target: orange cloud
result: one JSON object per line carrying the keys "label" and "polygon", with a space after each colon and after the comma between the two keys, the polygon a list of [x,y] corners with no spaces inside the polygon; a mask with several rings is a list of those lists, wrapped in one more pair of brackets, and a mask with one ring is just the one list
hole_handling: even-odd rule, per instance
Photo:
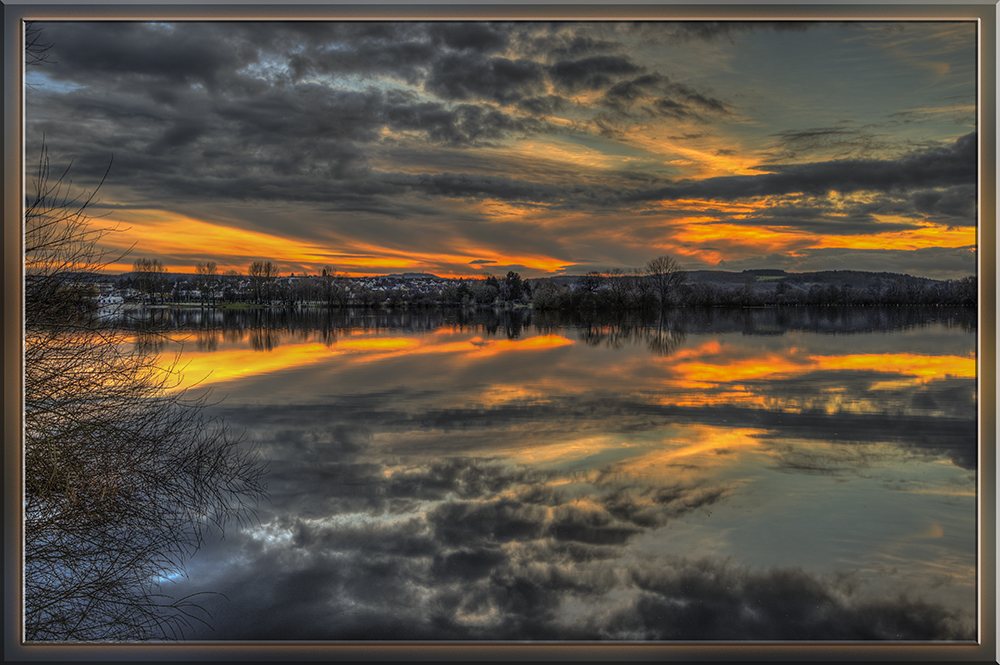
{"label": "orange cloud", "polygon": [[[123,230],[109,235],[104,243],[112,253],[124,253],[133,247],[129,256],[159,257],[173,271],[194,272],[196,262],[215,260],[220,271],[233,270],[244,272],[253,260],[271,260],[283,272],[308,270],[317,273],[329,264],[348,276],[361,276],[373,272],[432,272],[444,277],[465,277],[477,272],[470,265],[472,261],[485,260],[501,265],[519,265],[545,272],[559,271],[573,263],[547,256],[535,254],[505,254],[485,246],[467,245],[436,252],[422,251],[416,248],[398,249],[346,239],[331,239],[328,246],[302,242],[293,238],[247,230],[201,220],[177,213],[158,210],[129,210],[120,214]],[[130,271],[131,263],[123,261],[108,266],[113,271]]]}
{"label": "orange cloud", "polygon": [[[941,225],[927,223],[916,229],[880,232],[877,224],[872,224],[872,233],[853,235],[820,234],[788,226],[760,226],[720,223],[711,218],[693,216],[671,222],[672,233],[666,244],[671,251],[683,256],[694,256],[713,263],[723,259],[731,259],[740,255],[796,254],[809,249],[859,249],[912,250],[935,247],[954,248],[975,246],[977,238],[975,228],[952,228]],[[912,224],[913,220],[882,217],[879,221]]]}
{"label": "orange cloud", "polygon": [[[490,248],[471,244],[461,245],[455,240],[456,246],[451,248],[451,252],[422,252],[418,249],[395,250],[372,244],[349,243],[350,251],[359,253],[363,256],[337,255],[334,259],[338,267],[343,266],[348,274],[352,274],[350,268],[370,267],[376,265],[370,257],[380,257],[376,259],[386,267],[403,268],[414,271],[429,271],[444,277],[453,276],[466,277],[474,272],[468,265],[473,261],[481,260],[490,261],[499,265],[521,265],[546,272],[555,272],[573,264],[573,263],[542,255],[524,254],[505,254]],[[468,271],[456,274],[448,271],[460,267]]]}
{"label": "orange cloud", "polygon": [[[961,247],[976,245],[976,228],[954,228],[933,224],[927,224],[918,229],[853,236],[823,236],[818,247],[831,248],[911,250],[936,247]],[[879,221],[893,221],[886,218]]]}
{"label": "orange cloud", "polygon": [[[117,251],[131,250],[130,256],[157,257],[173,270],[193,272],[195,263],[207,260],[215,260],[220,271],[230,270],[245,271],[250,262],[257,260],[270,260],[278,264],[296,264],[308,261],[309,257],[321,252],[322,248],[305,244],[282,236],[247,230],[205,221],[174,212],[151,209],[122,211],[116,215],[122,223],[122,230],[106,237],[105,243]],[[112,270],[130,271],[133,264],[123,262],[108,267]]]}

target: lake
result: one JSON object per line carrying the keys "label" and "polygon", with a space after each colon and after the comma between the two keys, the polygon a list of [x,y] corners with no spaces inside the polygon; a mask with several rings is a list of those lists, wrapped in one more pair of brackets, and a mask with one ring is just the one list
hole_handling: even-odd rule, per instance
{"label": "lake", "polygon": [[974,308],[801,308],[676,310],[651,318],[578,320],[536,312],[301,312],[165,310],[153,313],[169,327],[167,337],[143,341],[166,358],[180,351],[185,385],[212,390],[213,412],[228,421],[268,462],[269,501],[260,506],[257,523],[214,535],[188,562],[188,575],[163,584],[170,596],[212,590],[199,603],[212,613],[211,629],[195,623],[186,638],[210,640],[959,640],[976,638],[977,331]]}

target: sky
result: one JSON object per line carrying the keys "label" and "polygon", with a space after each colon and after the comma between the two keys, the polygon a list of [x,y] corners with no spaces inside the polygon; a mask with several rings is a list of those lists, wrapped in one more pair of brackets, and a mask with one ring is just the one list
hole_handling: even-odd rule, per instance
{"label": "sky", "polygon": [[197,263],[214,260],[220,269],[244,272],[252,261],[271,260],[283,274],[318,273],[327,266],[348,275],[426,272],[453,278],[515,271],[528,278],[641,266],[658,255],[672,255],[683,269],[883,270],[939,279],[960,278],[976,272],[976,27],[974,22],[594,22],[269,22],[43,22],[42,41],[51,45],[45,62],[27,67],[25,100],[26,168],[31,175],[44,141],[55,172],[69,165],[73,186],[92,190],[111,165],[92,212],[118,231],[104,238],[110,251],[129,253],[108,268],[124,272],[137,257],[158,258],[173,272],[193,272]]}

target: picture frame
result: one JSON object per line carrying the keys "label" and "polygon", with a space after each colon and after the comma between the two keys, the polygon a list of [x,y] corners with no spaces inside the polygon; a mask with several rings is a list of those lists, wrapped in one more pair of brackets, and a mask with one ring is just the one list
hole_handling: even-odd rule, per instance
{"label": "picture frame", "polygon": [[[5,658],[11,661],[48,660],[355,660],[680,660],[834,660],[994,662],[996,658],[996,504],[996,310],[996,7],[993,3],[856,5],[844,3],[771,5],[753,2],[693,6],[668,2],[628,5],[586,4],[384,4],[322,3],[290,6],[250,3],[209,5],[69,3],[65,4],[9,3],[4,5],[5,124],[4,285],[5,635]],[[24,169],[22,117],[22,20],[361,20],[663,20],[715,20],[838,20],[887,19],[910,20],[976,20],[979,24],[980,207],[979,212],[979,425],[980,463],[978,471],[979,523],[979,641],[978,645],[837,643],[650,643],[646,644],[501,642],[493,643],[323,643],[44,645],[22,643],[20,634],[21,536],[21,484],[23,307],[22,212]]]}

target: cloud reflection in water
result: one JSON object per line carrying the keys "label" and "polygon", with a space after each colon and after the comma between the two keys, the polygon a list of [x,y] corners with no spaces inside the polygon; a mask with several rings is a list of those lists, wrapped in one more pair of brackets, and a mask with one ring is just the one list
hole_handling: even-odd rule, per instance
{"label": "cloud reflection in water", "polygon": [[[418,331],[371,330],[313,361],[216,385],[230,394],[218,409],[230,422],[245,427],[270,459],[272,504],[262,508],[259,525],[205,546],[171,595],[212,588],[229,597],[206,597],[214,630],[199,628],[189,638],[233,640],[551,640],[950,640],[974,638],[975,596],[975,379],[965,370],[975,335],[936,321],[891,334],[892,360],[876,367],[845,361],[844,340],[799,331],[773,337],[684,329],[671,355],[650,355],[648,331],[605,345],[590,330],[523,327],[508,341],[478,323]],[[681,380],[696,364],[721,363],[724,357],[759,358],[758,368],[780,367],[780,371],[716,376],[699,392]],[[313,342],[284,337],[270,354]],[[859,331],[846,343],[868,348],[870,334]],[[946,352],[933,351],[939,337],[950,339]],[[410,339],[407,344],[368,341]]]}

